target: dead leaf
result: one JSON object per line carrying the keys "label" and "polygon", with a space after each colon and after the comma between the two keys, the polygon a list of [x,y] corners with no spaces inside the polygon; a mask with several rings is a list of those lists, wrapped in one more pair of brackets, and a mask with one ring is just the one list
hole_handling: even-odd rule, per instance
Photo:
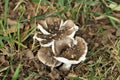
{"label": "dead leaf", "polygon": [[108,25],[104,25],[103,28],[104,29],[109,31],[110,32],[115,32],[115,30],[112,26]]}
{"label": "dead leaf", "polygon": [[0,56],[0,67],[4,62],[5,64],[5,57],[4,56]]}
{"label": "dead leaf", "polygon": [[[13,32],[17,32],[18,28],[17,25],[20,24],[20,29],[23,29],[23,24],[16,22],[18,21],[12,20],[9,18],[8,17],[7,22],[8,28],[6,32],[13,33]],[[4,33],[4,32],[3,31],[3,33]]]}
{"label": "dead leaf", "polygon": [[119,36],[120,38],[120,30],[119,28],[116,32],[116,36]]}
{"label": "dead leaf", "polygon": [[106,29],[105,34],[109,39],[115,39],[116,37],[116,36],[112,34],[108,29],[107,31]]}
{"label": "dead leaf", "polygon": [[113,12],[113,16],[114,16],[120,19],[120,12]]}
{"label": "dead leaf", "polygon": [[120,75],[119,75],[116,80],[120,80]]}
{"label": "dead leaf", "polygon": [[68,78],[78,77],[79,76],[74,73],[70,73],[67,75],[67,79]]}
{"label": "dead leaf", "polygon": [[27,49],[28,50],[24,50],[21,54],[23,54],[26,58],[33,59],[34,57],[33,52],[31,50]]}
{"label": "dead leaf", "polygon": [[0,66],[3,66],[1,65],[5,66],[9,66],[9,61],[5,60],[5,56],[3,55],[1,56],[0,57]]}
{"label": "dead leaf", "polygon": [[49,72],[49,75],[51,79],[52,80],[60,79],[60,74],[58,70],[52,70],[50,74]]}
{"label": "dead leaf", "polygon": [[106,16],[102,15],[94,18],[96,19],[94,20],[101,20],[107,18]]}

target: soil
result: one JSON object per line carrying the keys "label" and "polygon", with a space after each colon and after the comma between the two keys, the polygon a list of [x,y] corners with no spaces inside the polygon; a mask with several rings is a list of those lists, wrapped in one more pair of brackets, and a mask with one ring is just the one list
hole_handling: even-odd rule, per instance
{"label": "soil", "polygon": [[[18,32],[13,24],[16,24],[19,19],[20,21],[20,33],[21,31],[20,37],[22,42],[25,46],[20,48],[20,50],[19,50],[17,45],[15,42],[14,47],[11,43],[7,43],[8,42],[4,40],[3,42],[6,43],[5,47],[1,48],[0,51],[0,69],[5,69],[2,71],[0,70],[0,79],[3,79],[7,74],[6,78],[7,80],[11,80],[16,69],[19,63],[20,64],[21,64],[18,80],[23,80],[28,77],[32,80],[66,80],[71,78],[72,77],[78,77],[83,76],[81,77],[87,78],[92,72],[91,68],[94,69],[96,76],[99,76],[99,73],[104,74],[108,68],[115,65],[114,60],[115,62],[115,58],[110,55],[117,55],[113,52],[113,47],[117,39],[119,40],[120,38],[119,30],[113,27],[109,19],[105,17],[106,18],[100,18],[99,20],[95,20],[92,15],[91,16],[91,17],[87,22],[85,21],[86,17],[83,13],[79,16],[79,18],[75,23],[79,26],[79,30],[77,31],[76,36],[79,36],[85,39],[85,40],[88,44],[88,49],[87,59],[83,62],[77,65],[72,65],[71,69],[68,71],[62,71],[57,67],[53,69],[41,63],[36,56],[37,52],[38,51],[40,47],[38,42],[34,42],[37,47],[32,49],[33,38],[34,33],[29,36],[26,40],[23,40],[26,35],[28,34],[29,30],[35,28],[40,19],[35,20],[37,21],[36,24],[34,18],[30,18],[38,15],[42,15],[50,11],[47,6],[50,4],[45,3],[40,6],[38,10],[38,14],[36,14],[36,11],[38,4],[33,2],[30,0],[25,0],[16,8],[15,8],[18,3],[18,0],[10,0],[9,3],[7,19],[7,25],[5,26],[8,26],[10,30],[9,29],[10,34],[14,36],[14,31]],[[111,75],[115,77],[116,79],[119,75],[119,72],[115,66],[112,71],[105,75],[105,76],[103,80],[109,80]],[[4,17],[4,8],[5,2],[1,0],[0,1],[0,18],[3,19]],[[103,12],[102,8],[98,5],[95,5],[91,8],[99,12]],[[111,13],[115,16],[115,17],[120,18],[120,13],[115,11]],[[98,66],[94,66],[94,65],[98,59],[100,59],[102,57],[101,61]],[[25,11],[22,18],[18,18],[22,15],[22,11],[21,9],[25,10]],[[67,19],[69,12],[65,12],[66,16],[64,19],[67,20]],[[102,67],[101,72],[97,71],[98,67],[99,68]],[[116,23],[118,27],[119,28],[120,28],[120,24]],[[0,36],[5,36],[5,34],[0,34]],[[98,16],[93,16],[96,18],[100,17]],[[52,7],[53,10],[56,7]],[[53,1],[55,0],[51,0],[49,1]],[[11,59],[11,55],[12,53],[12,57]],[[89,11],[92,12],[92,10]],[[110,50],[111,54],[109,52]],[[41,18],[42,19],[45,17]],[[12,47],[12,52],[11,50]]]}

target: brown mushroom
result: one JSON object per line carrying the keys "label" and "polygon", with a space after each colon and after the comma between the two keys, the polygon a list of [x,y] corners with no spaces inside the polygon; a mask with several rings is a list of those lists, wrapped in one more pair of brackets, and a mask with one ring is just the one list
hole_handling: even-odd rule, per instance
{"label": "brown mushroom", "polygon": [[80,62],[85,60],[86,59],[86,55],[88,50],[87,44],[83,38],[79,37],[75,37],[75,39],[77,42],[77,44],[76,44],[72,47],[66,49],[66,50],[56,57],[56,55],[54,58],[59,61],[63,63],[64,63],[63,68],[67,70],[69,70],[69,68],[70,68],[72,64],[76,64],[80,63]]}
{"label": "brown mushroom", "polygon": [[72,39],[68,37],[58,40],[54,41],[54,45],[53,52],[57,55],[58,55],[66,49],[72,47],[74,44],[74,39]]}
{"label": "brown mushroom", "polygon": [[44,47],[48,47],[53,45],[53,39],[54,41],[58,40],[63,39],[67,37],[71,37],[69,38],[73,39],[75,34],[78,29],[78,25],[77,27],[72,20],[68,20],[63,23],[63,20],[59,21],[61,20],[57,18],[48,18],[44,20],[44,22],[43,20],[41,24],[38,24],[38,29],[40,30],[39,35],[40,33],[39,38],[37,35],[39,34],[35,34],[33,38],[39,41],[40,41],[40,45]]}
{"label": "brown mushroom", "polygon": [[53,68],[58,66],[62,63],[53,58],[54,55],[51,48],[49,47],[41,47],[38,52],[37,55],[39,60],[44,64],[52,68]]}

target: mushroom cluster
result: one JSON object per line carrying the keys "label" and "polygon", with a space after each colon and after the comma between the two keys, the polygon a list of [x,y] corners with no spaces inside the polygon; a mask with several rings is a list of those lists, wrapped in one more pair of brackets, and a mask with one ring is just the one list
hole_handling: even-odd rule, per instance
{"label": "mushroom cluster", "polygon": [[69,70],[69,68],[70,68],[72,64],[77,64],[86,59],[87,50],[88,50],[87,44],[84,39],[78,36],[75,36],[76,31],[78,31],[78,26],[76,26],[72,20],[68,20],[64,22],[60,19],[55,17],[49,17],[44,20],[40,20],[40,21],[37,28],[39,29],[39,32],[36,32],[34,36],[33,37],[34,40],[38,40],[40,43],[41,48],[39,50],[37,54],[39,60],[44,64],[48,66],[53,68],[61,65],[62,64],[63,64],[62,67],[64,70]]}

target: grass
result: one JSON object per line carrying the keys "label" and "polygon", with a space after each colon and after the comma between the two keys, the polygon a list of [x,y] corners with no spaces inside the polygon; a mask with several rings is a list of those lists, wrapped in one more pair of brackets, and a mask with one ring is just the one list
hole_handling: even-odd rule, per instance
{"label": "grass", "polygon": [[18,66],[19,67],[17,67],[15,72],[12,78],[12,80],[17,80],[18,78],[21,65],[20,63]]}
{"label": "grass", "polygon": [[[14,32],[12,35],[10,31],[9,32],[9,27],[7,24],[8,8],[9,0],[5,0],[4,11],[4,18],[0,20],[0,48],[1,52],[4,48],[5,51],[7,46],[11,47],[11,56],[10,58],[11,58],[9,62],[10,62],[10,66],[0,69],[0,73],[6,71],[6,74],[2,80],[6,80],[8,78],[5,78],[9,75],[10,69],[11,66],[15,66],[13,64],[13,59],[14,57],[12,55],[14,53],[14,49],[15,50],[19,52],[23,49],[28,48],[27,45],[22,44],[36,31],[36,28],[34,27],[29,29],[24,32],[22,40],[20,37],[22,35],[20,34],[21,30],[20,29],[20,25],[21,23],[25,23],[30,20],[33,20],[36,25],[37,18],[38,19],[42,19],[51,16],[60,16],[58,17],[65,19],[63,20],[70,19],[74,20],[76,24],[83,26],[87,26],[86,25],[91,19],[95,20],[99,19],[100,20],[107,17],[112,25],[117,31],[119,28],[117,24],[120,23],[120,19],[117,18],[112,15],[113,10],[106,6],[105,2],[107,3],[108,0],[107,1],[101,0],[96,1],[92,0],[86,1],[88,0],[60,0],[56,3],[53,3],[47,0],[32,0],[33,2],[38,3],[38,5],[36,11],[36,16],[31,16],[31,18],[29,19],[23,19],[25,12],[25,5],[24,7],[21,3],[16,9],[16,10],[19,9],[21,13],[20,17],[16,20],[17,22],[16,26],[17,32]],[[90,50],[89,49],[87,61],[84,63],[80,64],[81,67],[83,65],[90,70],[89,71],[87,74],[81,74],[82,76],[74,78],[69,79],[72,80],[101,80],[105,78],[107,79],[116,80],[116,77],[120,77],[118,76],[111,75],[111,73],[114,74],[114,69],[118,71],[118,74],[120,74],[120,41],[119,37],[118,37],[115,42],[113,42],[109,43],[113,45],[109,48],[106,44],[101,48]],[[101,7],[105,7],[104,10],[104,12],[90,11],[91,10],[91,6],[95,6],[93,5],[100,5]],[[18,78],[21,65],[20,63],[16,68],[15,73],[13,73],[12,80],[17,80],[17,78]],[[47,12],[42,14],[38,15],[39,11],[39,7],[40,8],[45,5],[41,4],[44,3],[48,4],[47,3],[51,6],[45,8]],[[104,32],[104,29],[100,28],[103,26],[100,26],[97,33],[95,34],[100,35],[101,32],[103,38],[105,39],[107,38]],[[28,80],[37,75],[34,72],[24,79],[27,80]],[[107,60],[107,59],[109,56],[111,60]],[[77,5],[73,8],[73,4]],[[16,44],[18,48],[17,49],[15,48]],[[95,16],[99,16],[99,18],[97,17]],[[55,9],[53,7],[54,5]],[[107,5],[109,5],[108,3]],[[107,40],[109,40],[108,38]],[[109,2],[110,4],[110,1]]]}
{"label": "grass", "polygon": [[8,9],[8,4],[9,0],[6,0],[5,3],[5,7],[4,11],[5,9],[4,14],[4,26],[6,26],[7,13]]}

